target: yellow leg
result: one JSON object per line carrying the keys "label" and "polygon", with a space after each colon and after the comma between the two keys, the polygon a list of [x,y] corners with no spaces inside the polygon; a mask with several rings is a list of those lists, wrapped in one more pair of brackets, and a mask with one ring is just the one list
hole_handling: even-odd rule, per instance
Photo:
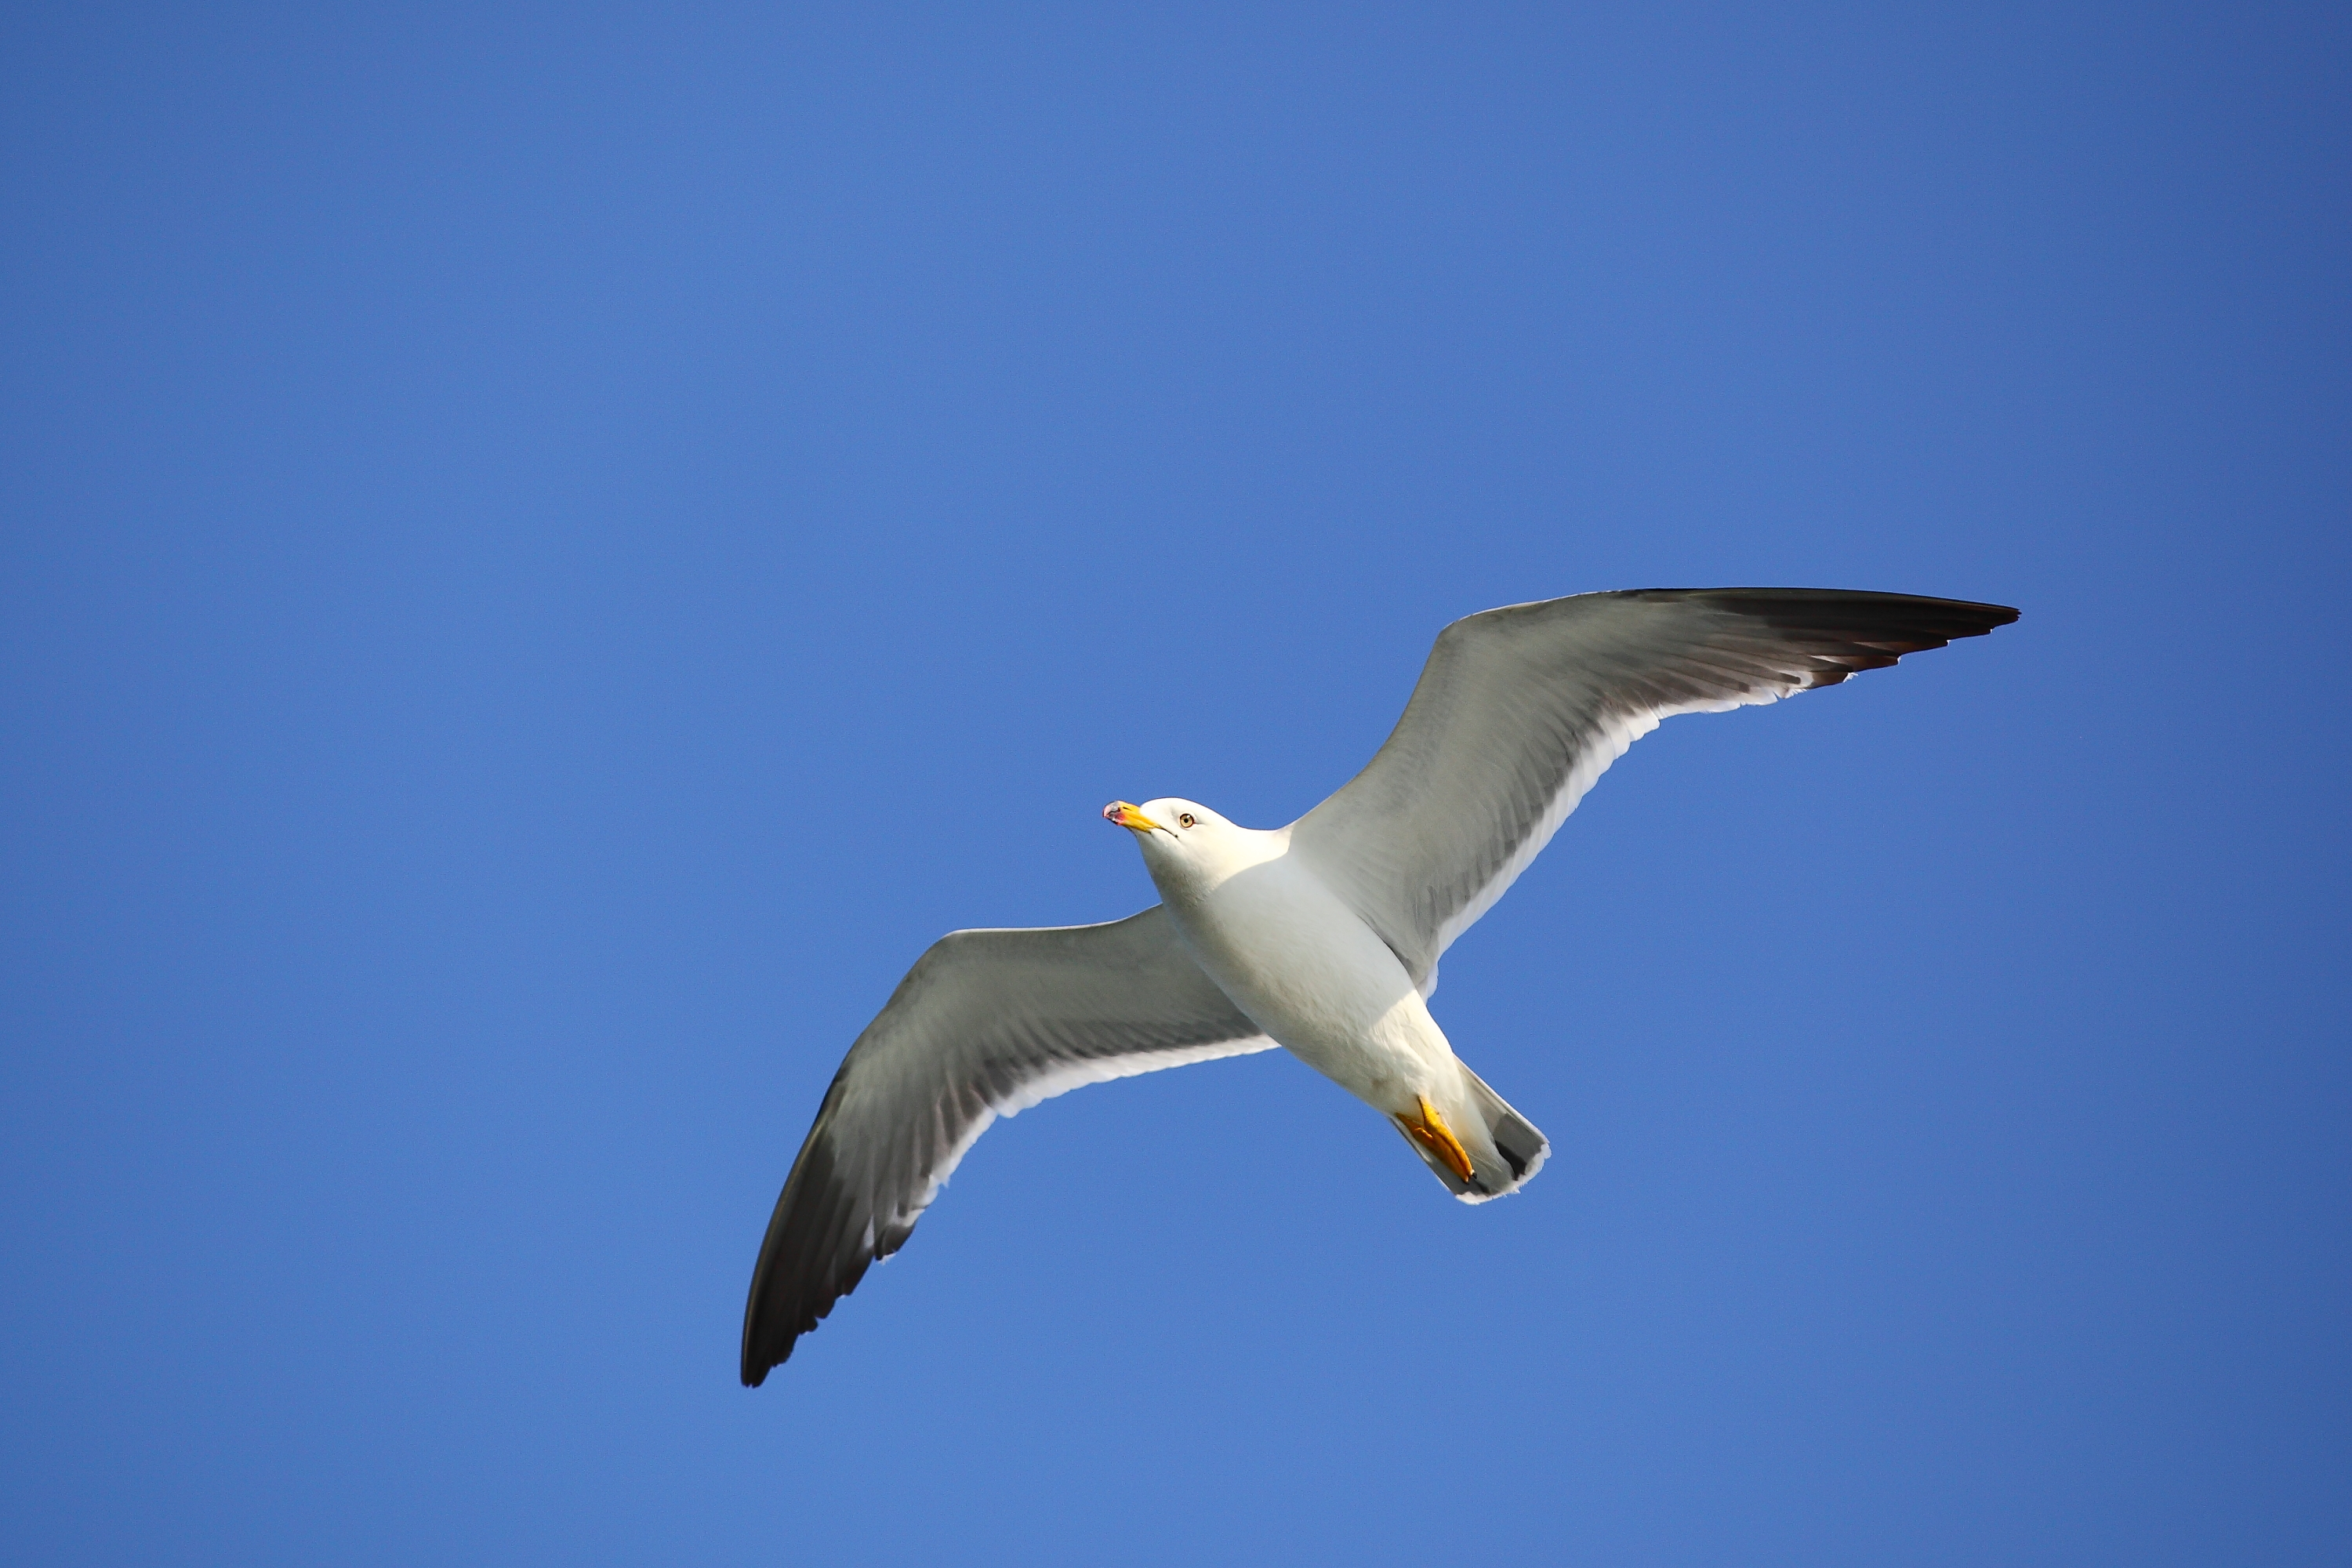
{"label": "yellow leg", "polygon": [[1466,1151],[1439,1113],[1423,1096],[1416,1096],[1421,1115],[1418,1121],[1409,1115],[1400,1115],[1397,1120],[1412,1137],[1427,1148],[1465,1183],[1475,1184],[1475,1167]]}

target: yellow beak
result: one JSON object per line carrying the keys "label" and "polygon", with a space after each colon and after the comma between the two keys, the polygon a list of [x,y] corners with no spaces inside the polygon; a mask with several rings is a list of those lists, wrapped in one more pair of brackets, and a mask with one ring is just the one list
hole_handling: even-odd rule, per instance
{"label": "yellow beak", "polygon": [[1136,805],[1121,801],[1115,801],[1104,808],[1102,816],[1108,820],[1118,826],[1141,833],[1147,833],[1160,830],[1161,826],[1146,816]]}

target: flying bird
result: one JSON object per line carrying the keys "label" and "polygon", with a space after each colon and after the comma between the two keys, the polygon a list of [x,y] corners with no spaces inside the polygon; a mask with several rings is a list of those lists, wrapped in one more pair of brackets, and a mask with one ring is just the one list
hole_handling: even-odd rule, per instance
{"label": "flying bird", "polygon": [[1442,631],[1397,726],[1361,773],[1287,827],[1252,830],[1186,798],[1111,803],[1102,815],[1132,835],[1163,901],[1120,921],[1063,928],[957,931],[933,943],[849,1049],[783,1185],[755,1266],[742,1333],[740,1378],[756,1387],[879,1258],[897,1251],[970,1147],[994,1121],[1083,1085],[1282,1046],[1374,1108],[1456,1198],[1477,1205],[1516,1191],[1538,1172],[1549,1150],[1544,1135],[1458,1058],[1426,1005],[1445,949],[1503,895],[1610,763],[1666,717],[1770,702],[2017,620],[2016,609],[1953,600],[1841,590],[1727,588],[1596,593],[1488,610]]}

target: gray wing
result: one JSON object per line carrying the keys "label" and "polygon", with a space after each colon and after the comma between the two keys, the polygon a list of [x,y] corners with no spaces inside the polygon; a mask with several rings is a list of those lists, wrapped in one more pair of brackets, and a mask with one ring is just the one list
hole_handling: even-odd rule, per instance
{"label": "gray wing", "polygon": [[940,940],[918,962],[845,1057],[783,1186],[755,1268],[744,1319],[741,1381],[755,1387],[859,1280],[873,1261],[897,1251],[966,1151],[994,1120],[1086,1084],[1274,1047],[1188,955],[1159,906],[1118,921],[1083,927],[957,931]]}
{"label": "gray wing", "polygon": [[1363,772],[1293,826],[1292,845],[1391,946],[1425,994],[1434,988],[1439,955],[1510,886],[1608,765],[1667,716],[1769,702],[2018,619],[2011,607],[1906,595],[1832,590],[1727,588],[1599,593],[1496,609],[1460,619],[1442,631],[1397,728]]}

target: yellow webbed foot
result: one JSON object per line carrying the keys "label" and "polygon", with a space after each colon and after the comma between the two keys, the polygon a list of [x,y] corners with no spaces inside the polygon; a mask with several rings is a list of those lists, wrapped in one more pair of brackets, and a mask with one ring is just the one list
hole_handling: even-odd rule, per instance
{"label": "yellow webbed foot", "polygon": [[1477,1185],[1475,1167],[1466,1151],[1443,1118],[1424,1096],[1416,1095],[1420,1114],[1418,1120],[1408,1114],[1397,1116],[1396,1120],[1415,1141],[1424,1146],[1467,1184]]}

